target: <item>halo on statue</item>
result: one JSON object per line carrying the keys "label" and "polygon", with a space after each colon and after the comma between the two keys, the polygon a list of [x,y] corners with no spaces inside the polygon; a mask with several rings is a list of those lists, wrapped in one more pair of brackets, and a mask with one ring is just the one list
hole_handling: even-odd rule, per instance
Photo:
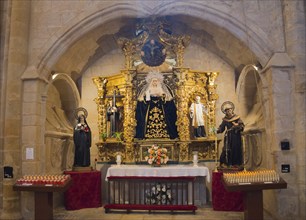
{"label": "halo on statue", "polygon": [[235,106],[233,103],[234,102],[229,101],[225,101],[221,106],[221,111],[225,114],[227,109],[232,109],[234,112]]}
{"label": "halo on statue", "polygon": [[78,113],[83,112],[83,114],[85,117],[86,119],[88,115],[88,112],[85,108],[81,107],[79,107],[75,109],[74,114],[74,115],[77,120],[80,115],[80,114]]}

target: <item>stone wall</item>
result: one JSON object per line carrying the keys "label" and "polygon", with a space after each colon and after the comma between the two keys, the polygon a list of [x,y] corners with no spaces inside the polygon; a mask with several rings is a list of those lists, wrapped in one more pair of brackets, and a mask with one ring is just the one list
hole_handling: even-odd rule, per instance
{"label": "stone wall", "polygon": [[[1,28],[5,26],[5,34],[1,31],[0,51],[5,65],[1,65],[0,78],[1,87],[0,138],[1,166],[10,165],[14,167],[14,179],[26,173],[43,173],[47,170],[44,156],[45,150],[46,113],[48,86],[51,81],[51,73],[58,72],[64,73],[80,87],[81,99],[73,98],[77,106],[85,106],[89,111],[88,121],[94,132],[93,144],[98,139],[95,129],[96,107],[93,101],[97,94],[90,77],[116,73],[124,67],[123,56],[114,43],[112,36],[120,30],[129,19],[154,15],[163,16],[167,15],[193,22],[179,27],[178,32],[189,34],[196,37],[186,50],[184,66],[203,71],[220,71],[220,75],[217,79],[219,98],[217,108],[227,99],[238,102],[236,114],[248,112],[240,106],[236,87],[241,71],[238,67],[242,63],[246,65],[258,60],[263,68],[259,73],[261,82],[262,106],[266,140],[265,157],[262,167],[273,168],[280,172],[280,165],[286,163],[291,165],[292,173],[280,175],[289,183],[287,190],[267,192],[264,200],[265,208],[277,219],[305,219],[305,108],[305,32],[305,6],[303,1],[294,1],[288,0],[276,1],[175,1],[55,1],[44,1],[1,1]],[[25,219],[32,219],[33,213],[24,211],[32,207],[33,197],[28,193],[23,193],[22,208],[19,207],[20,195],[12,191],[13,180],[1,179],[0,201],[1,219],[20,219],[22,214]],[[288,152],[280,151],[279,142],[285,138],[289,140],[292,149]],[[30,161],[25,159],[25,148],[33,145],[35,158]],[[89,59],[99,52],[102,58],[95,60]],[[217,123],[221,121],[222,114],[218,112]],[[200,34],[202,29],[205,25],[206,34]],[[100,39],[102,34],[109,37]],[[92,159],[96,152],[92,149]],[[71,114],[66,116],[71,120]],[[103,43],[103,39],[110,40]],[[71,94],[78,94],[76,90]]]}

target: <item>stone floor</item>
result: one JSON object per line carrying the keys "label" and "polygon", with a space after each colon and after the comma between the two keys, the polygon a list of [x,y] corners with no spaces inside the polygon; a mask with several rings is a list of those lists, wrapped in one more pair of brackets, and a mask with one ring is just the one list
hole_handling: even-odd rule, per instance
{"label": "stone floor", "polygon": [[54,210],[54,220],[116,220],[187,220],[185,219],[192,220],[243,220],[243,212],[231,212],[215,211],[210,207],[198,208],[195,215],[190,212],[176,212],[173,214],[167,211],[152,211],[150,215],[147,211],[133,211],[127,215],[125,211],[117,211],[105,214],[104,210],[101,206],[101,208],[96,208],[84,209],[72,211],[68,211],[63,208],[59,208]]}

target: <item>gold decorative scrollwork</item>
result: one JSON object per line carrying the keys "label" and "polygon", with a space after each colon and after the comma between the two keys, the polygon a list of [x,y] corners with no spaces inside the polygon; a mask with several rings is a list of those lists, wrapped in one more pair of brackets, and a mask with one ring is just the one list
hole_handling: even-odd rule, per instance
{"label": "gold decorative scrollwork", "polygon": [[98,119],[97,125],[98,123],[99,138],[102,138],[102,134],[106,133],[106,126],[104,126],[106,123],[106,116],[105,103],[106,89],[107,79],[102,77],[95,77],[94,76],[93,81],[97,88],[98,92],[98,98],[97,96],[94,100],[97,105]]}
{"label": "gold decorative scrollwork", "polygon": [[136,126],[135,113],[136,106],[136,102],[134,98],[135,97],[133,89],[133,81],[135,74],[136,74],[134,70],[126,70],[121,72],[123,73],[125,80],[125,98],[123,99],[124,109],[124,123],[123,121],[124,132],[125,148],[126,146],[125,153],[126,161],[129,162],[133,162],[134,160],[134,146],[133,142],[134,138],[134,131]]}
{"label": "gold decorative scrollwork", "polygon": [[[109,161],[113,159],[114,155],[120,151],[123,155],[125,162],[132,163],[140,160],[140,150],[143,145],[152,141],[161,143],[164,141],[158,140],[158,135],[152,139],[142,140],[146,143],[137,143],[140,141],[134,138],[137,121],[135,115],[138,94],[146,84],[145,77],[150,71],[157,71],[162,73],[164,82],[173,92],[177,110],[177,119],[176,123],[179,136],[175,141],[174,149],[180,148],[174,158],[180,161],[188,161],[194,150],[199,151],[199,159],[210,159],[214,158],[216,154],[213,140],[215,139],[214,129],[216,125],[215,113],[218,96],[216,92],[217,86],[215,82],[219,72],[211,72],[193,71],[188,68],[183,68],[183,57],[185,49],[190,42],[190,36],[185,35],[179,36],[172,35],[168,30],[169,26],[164,20],[152,19],[138,23],[135,31],[136,35],[135,39],[119,38],[117,41],[125,56],[125,68],[116,76],[104,78],[99,76],[92,79],[98,90],[98,97],[94,99],[97,106],[99,135],[102,137],[107,130],[106,105],[115,87],[120,91],[120,103],[123,108],[123,140],[119,142],[107,140],[103,140],[97,144],[99,157],[101,161]],[[200,96],[201,100],[208,110],[208,114],[206,120],[207,137],[201,140],[197,140],[191,137],[191,123],[189,113],[190,104],[194,101],[195,96]],[[141,51],[143,47],[150,40],[157,40],[167,52],[166,60],[171,60],[174,62],[164,61],[160,66],[156,66],[144,63]],[[114,92],[115,97],[119,92]],[[163,138],[169,141],[174,141],[169,139]]]}
{"label": "gold decorative scrollwork", "polygon": [[177,109],[179,109],[178,114],[177,121],[178,133],[181,141],[189,141],[190,139],[189,124],[189,120],[186,116],[188,115],[188,108],[189,110],[188,103],[188,89],[186,86],[186,80],[184,80],[184,75],[187,73],[188,69],[183,69],[177,68],[175,72],[179,79],[176,92],[177,105]]}

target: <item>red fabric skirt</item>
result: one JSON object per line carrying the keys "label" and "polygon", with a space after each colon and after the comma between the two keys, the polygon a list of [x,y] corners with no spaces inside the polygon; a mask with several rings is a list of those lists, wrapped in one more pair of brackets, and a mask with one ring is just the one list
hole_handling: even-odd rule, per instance
{"label": "red fabric skirt", "polygon": [[243,192],[228,192],[224,187],[222,182],[221,181],[223,174],[222,172],[213,172],[212,177],[212,201],[213,209],[217,211],[242,211],[244,210],[243,203]]}
{"label": "red fabric skirt", "polygon": [[64,193],[65,207],[68,210],[75,210],[85,208],[93,208],[102,206],[101,201],[101,172],[98,171],[82,172],[65,171],[64,173],[70,175],[72,179],[72,184],[68,190]]}

